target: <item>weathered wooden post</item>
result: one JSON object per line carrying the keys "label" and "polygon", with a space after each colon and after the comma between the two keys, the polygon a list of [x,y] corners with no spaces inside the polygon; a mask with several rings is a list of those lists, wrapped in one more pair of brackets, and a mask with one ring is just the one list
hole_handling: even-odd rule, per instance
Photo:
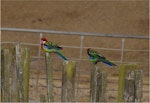
{"label": "weathered wooden post", "polygon": [[125,79],[124,81],[125,73],[125,68],[126,70],[125,65],[121,65],[119,71],[119,80],[118,93],[118,102],[123,102],[123,98],[124,88],[124,83]]}
{"label": "weathered wooden post", "polygon": [[47,98],[48,102],[54,102],[53,91],[53,75],[52,62],[52,58],[50,53],[46,53],[45,55],[46,67],[46,71],[47,75],[46,73],[47,77],[47,85],[48,85]]}
{"label": "weathered wooden post", "polygon": [[23,96],[23,102],[28,102],[29,98],[29,76],[30,62],[30,52],[28,48],[22,48],[21,51],[21,65],[22,63],[21,67],[23,70],[22,69],[23,74],[22,72],[23,76],[23,83],[22,81],[23,85],[22,84],[23,88],[22,86],[23,90],[23,94],[24,98]]}
{"label": "weathered wooden post", "polygon": [[143,87],[142,83],[142,79],[143,71],[141,70],[136,70],[134,71],[135,77],[135,102],[142,102],[142,85]]}
{"label": "weathered wooden post", "polygon": [[134,92],[135,94],[135,87],[134,78],[130,77],[126,77],[125,80],[124,94],[123,100],[126,102],[134,102],[135,97]]}
{"label": "weathered wooden post", "polygon": [[63,65],[64,67],[62,73],[62,90],[61,101],[64,102],[75,102],[75,84],[76,70],[76,62],[74,61],[64,61]]}
{"label": "weathered wooden post", "polygon": [[15,57],[20,55],[19,52],[19,44],[16,44],[12,51],[12,57],[13,55],[12,60],[12,67],[11,71],[12,75],[11,73],[12,77],[11,86],[11,102],[19,102],[20,101],[19,92],[19,88],[18,77],[19,79],[18,74],[18,64],[19,64],[16,59],[18,57]]}
{"label": "weathered wooden post", "polygon": [[99,75],[98,70],[99,68],[95,66],[95,68],[92,68],[91,71],[91,82],[90,86],[91,90],[90,93],[91,91],[90,95],[91,93],[91,100],[92,102],[96,102],[97,101],[98,103],[98,91],[97,93],[98,88],[97,85],[98,87],[97,83],[98,85],[97,81],[98,83],[97,79],[98,75],[100,78],[100,73]]}
{"label": "weathered wooden post", "polygon": [[9,62],[10,62],[9,58],[10,54],[8,49],[2,49],[1,54],[1,71],[2,69],[1,74],[2,74],[1,77],[2,75],[1,79],[2,78],[1,80],[2,84],[1,82],[2,89],[1,87],[2,93],[2,102],[10,102],[10,87],[9,83],[10,75],[10,66]]}
{"label": "weathered wooden post", "polygon": [[95,65],[93,69],[91,69],[91,85],[90,83],[91,90],[91,94],[90,92],[91,96],[91,101],[94,102],[106,102],[107,99],[106,96],[107,80],[107,76],[106,72],[102,71],[101,69],[96,66]]}
{"label": "weathered wooden post", "polygon": [[46,102],[46,100],[45,95],[40,94],[40,102]]}
{"label": "weathered wooden post", "polygon": [[137,102],[141,101],[142,95],[142,77],[141,73],[142,75],[141,71],[138,70],[137,72],[137,65],[131,64],[133,65],[121,65],[119,75],[119,82],[118,97],[118,102],[132,102],[139,101]]}
{"label": "weathered wooden post", "polygon": [[21,53],[20,44],[18,43],[16,43],[15,48],[15,62],[17,74],[17,78],[19,90],[20,101],[23,102],[24,100],[24,90],[23,77],[23,66],[24,64],[21,59],[22,59],[22,54],[24,53]]}
{"label": "weathered wooden post", "polygon": [[13,51],[12,56],[13,54],[12,61],[12,65],[13,69],[12,71],[11,92],[12,93],[11,96],[11,101],[14,102],[20,102],[18,101],[24,102],[28,102],[29,94],[29,74],[30,58],[30,53],[28,48],[21,48],[21,50],[18,42],[13,49]]}
{"label": "weathered wooden post", "polygon": [[98,93],[99,97],[98,95],[99,99],[99,102],[106,102],[107,100],[107,73],[104,71],[99,71],[100,75],[98,78],[98,89],[99,87],[98,91],[99,91]]}
{"label": "weathered wooden post", "polygon": [[[3,100],[1,101],[8,102],[28,102],[29,88],[29,56],[29,49],[26,48],[21,50],[21,52],[20,53],[20,48],[18,43],[13,47],[12,54],[12,58],[11,70],[10,67],[9,61],[10,63],[9,57],[10,59],[10,54],[8,49],[4,49],[3,48],[1,57],[2,61],[1,60],[2,67],[1,65],[2,71],[2,92]],[[11,81],[11,86],[10,84]]]}

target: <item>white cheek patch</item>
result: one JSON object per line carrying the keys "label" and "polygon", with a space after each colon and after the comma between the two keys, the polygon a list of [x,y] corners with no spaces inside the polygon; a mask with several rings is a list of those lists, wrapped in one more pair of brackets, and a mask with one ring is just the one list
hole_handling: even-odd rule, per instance
{"label": "white cheek patch", "polygon": [[41,40],[41,44],[44,44],[46,41]]}
{"label": "white cheek patch", "polygon": [[43,45],[45,42],[47,41],[43,41]]}

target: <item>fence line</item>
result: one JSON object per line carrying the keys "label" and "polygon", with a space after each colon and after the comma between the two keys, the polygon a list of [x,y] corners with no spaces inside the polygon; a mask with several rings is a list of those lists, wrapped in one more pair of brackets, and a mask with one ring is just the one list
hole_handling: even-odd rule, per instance
{"label": "fence line", "polygon": [[[93,49],[97,49],[108,50],[114,50],[119,51],[122,49],[117,49],[105,48],[101,48],[93,47]],[[124,49],[124,51],[133,51],[131,52],[136,51],[141,51],[146,52],[150,51],[150,50],[138,50],[128,49]],[[31,58],[40,59],[44,59],[44,56],[31,56]],[[23,43],[19,43],[22,44],[35,46],[39,46],[39,44]],[[16,42],[3,42],[0,44],[9,44],[10,43],[11,44]],[[125,62],[117,61],[113,61],[111,62],[125,63],[132,63],[130,62]],[[77,58],[69,58],[67,59],[71,59],[75,60],[80,61],[81,59]],[[142,63],[146,64],[148,63],[142,62],[131,62],[134,63]],[[70,46],[69,46],[60,46],[63,47],[74,48]],[[82,60],[88,61],[90,59],[85,59],[83,57]],[[81,47],[85,49],[85,48],[89,48],[87,47]],[[76,48],[81,48],[79,47],[74,47]],[[59,57],[55,57],[53,58],[57,58]],[[32,61],[32,60],[31,59],[31,61]]]}
{"label": "fence line", "polygon": [[[79,46],[81,47],[75,46],[70,46],[60,45],[61,47],[70,48],[84,49],[91,48],[96,49],[100,50],[98,49],[103,50],[108,50],[117,51],[121,51],[121,55],[124,55],[122,54],[124,50],[125,51],[129,51],[134,52],[134,51],[141,52],[139,51],[146,52],[150,51],[150,50],[142,50],[128,49],[123,49],[123,47],[120,49],[105,48],[91,47],[85,47],[81,46],[83,47]],[[20,44],[34,46],[40,46],[40,44],[25,43],[20,43]],[[30,56],[33,58],[38,58],[36,59],[43,58],[45,57],[41,57],[40,53],[41,49],[39,49],[39,51],[38,56]],[[16,42],[14,42],[1,42],[1,44],[12,44]],[[81,60],[81,57],[80,55],[79,58],[68,58],[70,59],[77,60]],[[125,63],[129,63],[127,62],[116,61],[114,62]],[[143,62],[134,62],[137,63],[145,63]],[[87,59],[86,59],[82,58],[82,60],[89,60]],[[121,61],[123,58],[123,56],[121,56]],[[58,58],[56,57],[55,57],[53,58]]]}
{"label": "fence line", "polygon": [[137,36],[129,35],[123,34],[125,35],[121,34],[123,35],[119,34],[106,34],[94,33],[80,32],[73,32],[63,31],[49,30],[34,29],[30,29],[18,28],[0,28],[0,30],[4,31],[8,31],[23,32],[28,32],[41,33],[45,33],[60,34],[73,35],[88,36],[96,36],[107,37],[122,38],[128,38],[143,39],[149,39],[149,36]]}
{"label": "fence line", "polygon": [[[27,32],[34,33],[38,33],[39,39],[39,44],[25,43],[19,43],[23,45],[36,46],[40,48],[38,48],[38,52],[37,56],[31,56],[31,58],[35,58],[37,59],[39,63],[38,64],[37,76],[36,83],[35,82],[37,89],[37,93],[38,91],[38,87],[40,84],[38,82],[39,78],[40,80],[39,76],[40,64],[39,66],[40,60],[42,57],[44,60],[44,56],[41,56],[41,49],[40,45],[41,37],[42,37],[44,33],[54,34],[61,35],[75,35],[80,36],[80,45],[78,46],[72,46],[60,45],[61,47],[68,48],[72,48],[79,49],[79,57],[74,58],[70,58],[68,59],[79,60],[77,61],[84,60],[89,60],[87,59],[82,58],[82,53],[83,49],[91,48],[101,50],[105,50],[120,51],[121,53],[120,60],[116,61],[112,61],[112,62],[121,63],[145,63],[143,62],[124,62],[123,60],[124,56],[124,52],[127,51],[132,51],[130,52],[138,51],[147,52],[150,50],[141,50],[129,49],[125,49],[124,46],[125,42],[126,44],[125,39],[129,38],[136,39],[149,39],[149,36],[136,36],[130,35],[108,34],[91,33],[81,32],[71,32],[63,31],[47,30],[31,29],[15,28],[0,28],[3,31],[21,32]],[[108,48],[92,47],[87,47],[83,46],[83,41],[85,36],[90,36],[105,37],[120,38],[121,40],[121,42],[118,42],[122,45],[121,46],[120,48]],[[80,68],[80,64],[79,62],[79,67],[77,69],[79,73],[79,75],[77,79],[79,80],[80,76],[80,72],[82,72]],[[1,42],[1,44],[13,43],[15,42]],[[80,88],[81,88],[78,84],[77,87],[78,87],[77,92],[80,92]],[[76,96],[77,101],[78,100],[78,96]],[[57,58],[59,57],[55,57],[53,58]]]}
{"label": "fence line", "polygon": [[[121,51],[121,55],[124,55],[122,54],[124,50],[125,51],[129,51],[134,52],[135,51],[140,52],[138,51],[146,52],[150,51],[150,50],[142,50],[128,49],[123,49],[123,50],[122,52],[122,49],[118,49],[106,48],[90,47],[82,47],[72,46],[68,46],[60,45],[61,47],[70,48],[75,48],[82,49],[80,48],[84,49],[91,48],[95,49],[108,50],[117,51]],[[39,52],[38,56],[31,56],[31,58],[35,58],[39,60],[39,59],[44,58],[44,56],[42,57]],[[86,59],[82,58],[81,60],[81,56],[78,58],[70,58],[68,59],[78,60],[76,61],[84,60],[88,60],[90,59]],[[39,44],[25,43],[21,43],[19,44],[28,45],[35,46],[39,46]],[[112,62],[125,63],[132,63],[130,62],[126,62],[122,61],[124,62],[120,61],[113,61],[112,59]],[[0,44],[10,44],[8,43],[12,44],[16,42],[14,42],[3,42]],[[134,63],[142,63],[146,64],[148,63],[142,62],[131,62]],[[121,61],[123,58],[123,56],[121,56]],[[57,58],[59,57],[55,57],[53,58]],[[39,51],[41,51],[40,48]]]}
{"label": "fence line", "polygon": [[[81,48],[84,49],[91,48],[95,49],[108,50],[121,51],[122,49],[118,49],[106,48],[92,47],[84,47],[74,46],[70,46],[60,45],[61,47],[68,48],[81,49]],[[146,51],[144,52],[150,51],[150,50],[143,50],[129,49],[123,49],[124,52],[125,51]],[[39,46],[39,44],[27,43],[20,43],[20,44],[34,46]],[[16,42],[14,42],[1,42],[1,44],[12,44]]]}

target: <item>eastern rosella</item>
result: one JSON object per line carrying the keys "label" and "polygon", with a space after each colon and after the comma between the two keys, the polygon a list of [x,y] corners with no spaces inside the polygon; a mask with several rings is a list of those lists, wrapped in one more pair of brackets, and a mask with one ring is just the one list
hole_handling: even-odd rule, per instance
{"label": "eastern rosella", "polygon": [[47,41],[47,39],[43,37],[42,39],[41,37],[41,45],[42,49],[46,52],[52,53],[56,53],[61,59],[66,60],[68,59],[60,53],[62,52],[58,51],[62,49],[63,48],[54,43]]}
{"label": "eastern rosella", "polygon": [[99,63],[97,62],[102,62],[110,66],[115,66],[117,65],[113,63],[108,60],[103,56],[96,51],[90,48],[88,48],[87,51],[87,53],[91,62],[93,62],[95,64]]}

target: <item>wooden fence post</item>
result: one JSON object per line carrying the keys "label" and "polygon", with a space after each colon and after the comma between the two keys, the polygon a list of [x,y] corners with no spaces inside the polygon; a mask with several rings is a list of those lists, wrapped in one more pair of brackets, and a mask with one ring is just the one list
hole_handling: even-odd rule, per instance
{"label": "wooden fence post", "polygon": [[29,96],[29,72],[30,60],[30,56],[29,49],[27,48],[22,48],[20,49],[19,43],[16,43],[14,49],[13,47],[13,51],[12,56],[13,54],[12,61],[12,68],[13,66],[12,74],[12,78],[11,85],[12,83],[11,90],[12,91],[11,98],[12,96],[11,101],[14,102],[28,102]]}
{"label": "wooden fence post", "polygon": [[135,102],[142,102],[142,85],[143,87],[142,83],[142,79],[143,71],[141,70],[136,70],[135,72],[134,70],[135,78]]}
{"label": "wooden fence post", "polygon": [[75,84],[76,70],[76,62],[74,61],[64,61],[63,65],[64,67],[62,73],[62,90],[61,101],[64,102],[75,102]]}
{"label": "wooden fence post", "polygon": [[[10,62],[9,58],[10,54],[8,49],[4,49],[3,48],[1,57],[2,61],[1,60],[2,67],[1,65],[2,71],[2,97],[3,95],[2,101],[7,102],[20,102],[18,101],[24,102],[28,102],[29,90],[29,59],[29,49],[25,48],[26,49],[21,49],[21,53],[20,50],[20,48],[18,42],[13,48],[12,52],[12,56],[14,56],[10,59],[12,59],[12,68],[10,69],[9,62]],[[10,79],[11,81],[11,88],[10,85]],[[10,78],[11,75],[11,80]]]}
{"label": "wooden fence post", "polygon": [[46,71],[47,75],[46,73],[47,77],[47,85],[48,85],[47,98],[48,102],[53,102],[54,101],[53,94],[53,75],[52,62],[52,58],[50,53],[46,53],[45,55],[46,67]]}
{"label": "wooden fence post", "polygon": [[2,81],[1,79],[2,85],[1,83],[2,87],[1,90],[2,88],[2,95],[1,93],[2,97],[2,102],[10,102],[10,87],[9,83],[10,75],[10,68],[9,70],[10,65],[9,62],[10,62],[9,58],[10,54],[9,56],[9,50],[7,49],[2,49],[1,56],[1,68],[2,72],[1,70],[2,76],[1,74],[2,78]]}
{"label": "wooden fence post", "polygon": [[134,83],[134,79],[132,78],[127,78],[129,77],[125,78],[125,82],[124,95],[123,100],[126,102],[134,102],[135,94],[134,96],[135,91],[134,86],[135,86]]}
{"label": "wooden fence post", "polygon": [[30,62],[30,52],[28,48],[22,48],[21,51],[21,65],[22,63],[21,67],[23,70],[22,69],[23,74],[22,72],[23,76],[23,83],[22,81],[23,85],[22,84],[23,88],[22,86],[23,90],[23,94],[24,98],[23,96],[23,102],[28,102],[29,98],[29,76]]}
{"label": "wooden fence post", "polygon": [[91,89],[91,94],[90,92],[91,96],[91,101],[94,102],[106,102],[106,98],[107,100],[106,95],[107,81],[107,76],[106,72],[105,72],[101,70],[96,65],[95,68],[94,67],[91,71],[91,85],[90,83],[91,87],[90,85]]}
{"label": "wooden fence post", "polygon": [[95,68],[92,68],[91,71],[91,82],[90,86],[91,90],[90,93],[91,91],[90,95],[91,93],[91,100],[92,102],[96,102],[97,101],[98,103],[98,95],[97,88],[98,90],[97,85],[97,81],[98,83],[97,79],[98,75],[100,78],[100,73],[99,75],[98,70],[99,68],[95,66]]}
{"label": "wooden fence post", "polygon": [[124,95],[125,81],[125,77],[127,76],[127,72],[130,70],[134,70],[137,69],[137,65],[134,64],[130,65],[123,65],[123,63],[120,67],[119,72],[119,79],[118,92],[118,102],[123,102]]}
{"label": "wooden fence post", "polygon": [[123,102],[123,98],[124,88],[124,83],[125,71],[126,67],[125,69],[125,65],[121,65],[119,71],[119,80],[118,93],[118,102]]}
{"label": "wooden fence post", "polygon": [[141,101],[142,95],[142,77],[141,72],[137,71],[137,65],[131,64],[133,65],[121,65],[119,73],[119,82],[118,97],[118,102],[130,102]]}
{"label": "wooden fence post", "polygon": [[45,95],[40,94],[40,102],[46,102],[46,100]]}
{"label": "wooden fence post", "polygon": [[19,56],[19,44],[16,44],[14,48],[13,47],[12,56],[13,56],[12,59],[12,67],[11,71],[12,75],[11,73],[12,77],[11,86],[11,102],[19,102],[20,101],[19,92],[19,88],[18,77],[19,79],[18,74],[18,64],[19,64],[16,60],[17,57],[15,56]]}
{"label": "wooden fence post", "polygon": [[99,94],[99,102],[106,102],[107,100],[107,73],[105,71],[101,71],[101,73],[99,70],[100,76],[99,78],[98,76],[98,86],[99,90],[97,91],[99,91],[98,96]]}
{"label": "wooden fence post", "polygon": [[19,90],[18,88],[19,92],[20,102],[23,102],[24,100],[24,86],[23,81],[24,83],[23,78],[23,64],[24,64],[21,59],[22,59],[22,55],[20,47],[20,45],[18,42],[15,46],[15,62],[17,74],[17,78],[18,84]]}

